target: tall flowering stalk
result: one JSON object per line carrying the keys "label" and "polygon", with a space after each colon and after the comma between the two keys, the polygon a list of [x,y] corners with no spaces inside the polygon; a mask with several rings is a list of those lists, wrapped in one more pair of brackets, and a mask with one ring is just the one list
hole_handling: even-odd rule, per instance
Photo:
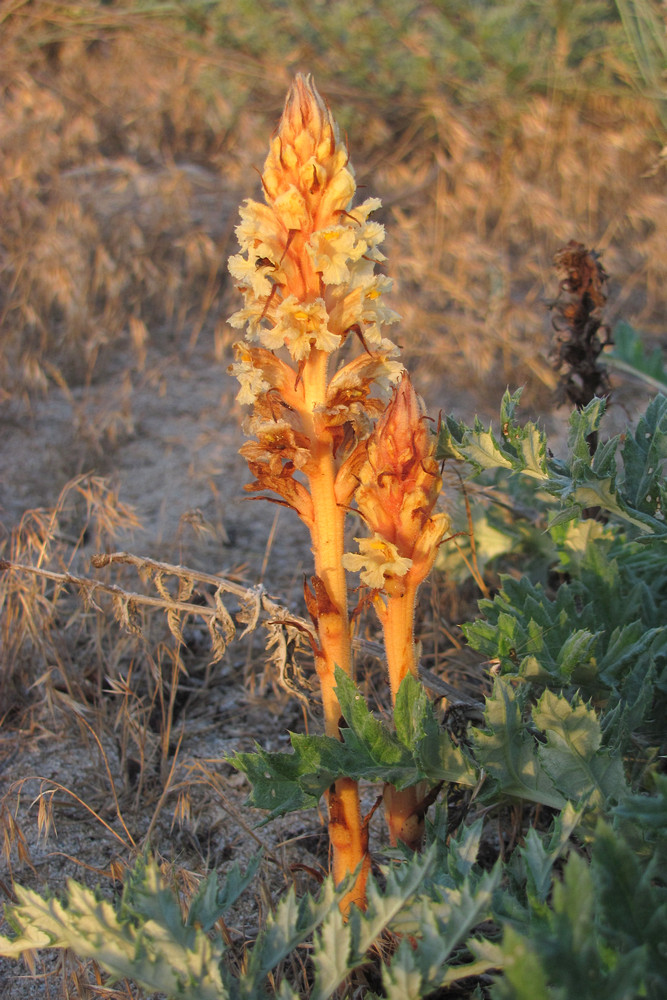
{"label": "tall flowering stalk", "polygon": [[[340,709],[335,693],[334,666],[352,675],[351,641],[344,565],[344,520],[366,458],[366,440],[402,370],[396,346],[382,336],[381,327],[399,319],[382,301],[391,281],[375,272],[375,263],[385,259],[378,248],[384,237],[384,227],[368,218],[381,202],[372,198],[353,208],[356,186],[347,151],[329,110],[308,77],[298,75],[294,82],[262,173],[265,205],[248,199],[242,207],[237,234],[242,252],[230,258],[229,267],[245,303],[230,319],[231,326],[245,330],[245,339],[235,345],[237,361],[231,368],[241,384],[238,400],[253,407],[245,429],[253,438],[241,450],[255,479],[246,489],[275,493],[279,502],[295,510],[310,531],[315,568],[306,600],[317,631],[315,660],[322,691],[325,733],[339,738]],[[358,877],[343,906],[364,905],[366,881],[370,867],[367,824],[361,817],[357,784],[343,777],[330,788],[328,803],[333,874],[337,883],[356,870]],[[332,373],[330,359],[352,335],[360,343],[358,356]]]}
{"label": "tall flowering stalk", "polygon": [[[345,568],[360,572],[361,581],[373,590],[375,608],[383,629],[392,700],[394,704],[401,683],[408,674],[419,675],[414,633],[414,617],[418,588],[432,569],[440,545],[449,526],[447,514],[433,512],[442,484],[434,454],[436,443],[425,425],[422,405],[405,371],[398,388],[367,443],[365,461],[359,472],[360,483],[354,495],[358,509],[371,532],[371,537],[355,539],[359,545],[359,554],[348,553],[344,557]],[[422,840],[425,807],[424,788],[416,786],[400,791],[386,784],[384,795],[385,812],[393,845],[401,840],[415,850]]]}

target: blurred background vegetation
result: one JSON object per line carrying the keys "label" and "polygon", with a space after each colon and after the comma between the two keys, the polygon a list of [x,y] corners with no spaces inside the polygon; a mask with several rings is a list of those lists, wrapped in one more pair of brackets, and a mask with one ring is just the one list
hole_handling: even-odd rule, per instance
{"label": "blurred background vegetation", "polygon": [[480,0],[138,0],[6,0],[0,11],[0,227],[1,400],[26,401],[55,381],[62,386],[88,384],[115,367],[140,369],[150,344],[190,349],[203,337],[224,361],[231,338],[224,321],[234,304],[226,299],[226,256],[235,249],[233,228],[240,199],[260,194],[258,172],[293,73],[311,71],[348,137],[359,185],[383,198],[389,272],[396,281],[394,304],[403,316],[400,338],[410,364],[424,364],[423,391],[484,394],[485,387],[527,383],[526,402],[548,398],[555,379],[547,360],[550,330],[547,300],[557,294],[552,255],[571,238],[599,250],[611,279],[609,321],[623,317],[659,343],[665,332],[667,121],[665,5],[657,0],[515,0],[505,3]]}

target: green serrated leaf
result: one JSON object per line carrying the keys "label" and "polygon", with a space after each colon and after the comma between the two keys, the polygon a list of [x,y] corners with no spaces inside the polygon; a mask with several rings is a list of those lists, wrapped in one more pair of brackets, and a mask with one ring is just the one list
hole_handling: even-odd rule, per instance
{"label": "green serrated leaf", "polygon": [[422,989],[422,978],[416,963],[412,949],[407,939],[403,939],[389,966],[384,965],[382,971],[382,981],[387,1000],[419,1000],[423,996]]}
{"label": "green serrated leaf", "polygon": [[493,779],[503,794],[541,803],[548,806],[559,809],[564,807],[566,800],[558,790],[538,756],[534,740],[527,731],[522,719],[520,706],[509,681],[503,678],[496,678],[492,695],[487,701],[485,714],[486,730],[473,730],[478,760]]}
{"label": "green serrated leaf", "polygon": [[[54,898],[44,899],[32,891],[17,886],[17,904],[8,909],[9,920],[19,936],[12,940],[0,938],[0,954],[14,957],[28,950],[43,947],[69,947],[83,958],[92,958],[114,979],[129,978],[145,989],[188,1000],[223,1000],[229,996],[221,978],[220,963],[224,950],[221,938],[212,940],[202,932],[186,926],[181,919],[179,899],[162,883],[155,861],[141,859],[134,873],[132,900],[124,899],[120,907],[126,916],[122,917],[112,904],[98,898],[94,892],[71,880],[67,884],[67,901],[65,906]],[[129,916],[130,904],[135,911],[136,917]]]}
{"label": "green serrated leaf", "polygon": [[568,444],[574,458],[580,460],[586,465],[590,464],[591,458],[588,442],[588,438],[599,430],[600,424],[606,408],[606,400],[595,396],[584,408],[573,410],[570,416],[569,425]]}
{"label": "green serrated leaf", "polygon": [[436,449],[436,460],[441,461],[448,459],[463,460],[464,456],[460,448],[465,432],[465,425],[461,422],[457,421],[453,416],[448,416],[439,427],[437,444]]}
{"label": "green serrated leaf", "polygon": [[190,906],[187,921],[187,926],[200,926],[203,931],[208,932],[220,918],[232,907],[254,878],[261,862],[262,854],[260,853],[250,860],[243,875],[237,863],[227,872],[222,888],[220,888],[217,873],[211,873],[202,883]]}
{"label": "green serrated leaf", "polygon": [[562,677],[567,680],[571,679],[577,669],[581,670],[583,666],[591,661],[598,637],[587,629],[574,630],[566,639],[560,649],[557,659],[558,668]]}
{"label": "green serrated leaf", "polygon": [[520,403],[520,399],[524,390],[520,388],[511,393],[508,388],[504,391],[501,403],[500,413],[501,421],[501,427],[504,428],[512,424],[515,419],[515,415]]}
{"label": "green serrated leaf", "polygon": [[466,877],[472,869],[477,859],[485,820],[481,817],[469,826],[462,826],[457,836],[451,839],[449,847],[448,868],[451,873],[455,872],[460,876]]}
{"label": "green serrated leaf", "polygon": [[401,912],[392,925],[393,929],[403,935],[409,935],[415,939],[414,951],[415,967],[419,969],[425,993],[470,975],[470,967],[448,964],[461,944],[469,941],[469,936],[476,926],[490,917],[493,897],[498,888],[502,874],[501,866],[497,864],[492,871],[473,876],[469,874],[461,883],[460,888],[446,886],[439,880],[432,885],[429,892],[421,894]]}
{"label": "green serrated leaf", "polygon": [[315,981],[310,996],[312,1000],[328,1000],[354,967],[354,963],[351,959],[352,929],[345,921],[339,908],[337,907],[328,913],[315,937],[312,958],[315,974]]}
{"label": "green serrated leaf", "polygon": [[304,761],[294,754],[268,752],[256,743],[256,751],[252,753],[238,753],[228,758],[229,763],[247,775],[252,787],[247,803],[268,812],[265,823],[276,817],[295,810],[315,806],[320,795],[304,792],[298,780],[304,769]]}
{"label": "green serrated leaf", "polygon": [[320,924],[334,911],[340,912],[338,904],[342,893],[335,890],[331,879],[326,879],[316,900],[308,894],[297,900],[295,891],[292,887],[281,899],[275,911],[267,916],[258,936],[249,958],[247,974],[241,982],[242,996],[252,1000],[262,991],[265,978],[272,969],[313,933]]}
{"label": "green serrated leaf", "polygon": [[[406,769],[414,775],[414,766],[411,754],[396,736],[371,713],[363,696],[351,680],[338,666],[335,672],[336,692],[344,719],[356,738],[358,747],[362,745],[373,761],[387,768],[387,781],[394,783],[394,776]],[[346,740],[345,733],[342,738]]]}
{"label": "green serrated leaf", "polygon": [[657,795],[644,794],[627,795],[615,808],[613,813],[620,818],[630,820],[644,830],[652,834],[657,833],[667,839],[667,775],[657,774],[654,778]]}
{"label": "green serrated leaf", "polygon": [[663,989],[667,986],[667,956],[664,945],[667,938],[667,889],[655,883],[651,866],[642,866],[632,851],[610,826],[600,822],[596,831],[592,860],[592,869],[603,914],[603,930],[616,948],[625,953],[634,948],[648,949],[648,965],[652,971],[652,975],[661,981]]}
{"label": "green serrated leaf", "polygon": [[416,678],[412,674],[408,673],[400,685],[396,697],[394,709],[394,723],[398,740],[406,747],[413,747],[422,734],[422,720],[430,708],[430,701],[424,685]]}
{"label": "green serrated leaf", "polygon": [[462,451],[466,459],[482,470],[499,468],[512,469],[513,465],[512,459],[503,451],[491,429],[484,430],[481,424],[477,424],[474,429],[466,437],[465,447]]}
{"label": "green serrated leaf", "polygon": [[437,854],[435,844],[421,855],[417,854],[405,864],[392,865],[385,871],[386,883],[384,891],[380,890],[374,879],[369,879],[367,893],[368,905],[366,911],[363,915],[358,911],[352,913],[351,919],[355,932],[355,946],[358,956],[365,954],[372,944],[397,917],[419,889],[434,874]]}
{"label": "green serrated leaf", "polygon": [[610,798],[619,799],[626,790],[622,760],[601,747],[601,726],[594,709],[581,703],[570,704],[566,699],[546,690],[533,712],[533,719],[537,727],[546,733],[546,744],[539,746],[538,751],[541,762],[560,792],[568,799],[575,801],[585,800],[591,805],[603,805]]}
{"label": "green serrated leaf", "polygon": [[522,435],[516,446],[521,464],[521,471],[526,475],[540,481],[548,478],[548,473],[546,461],[546,440],[544,434],[534,425],[530,423],[525,427]]}

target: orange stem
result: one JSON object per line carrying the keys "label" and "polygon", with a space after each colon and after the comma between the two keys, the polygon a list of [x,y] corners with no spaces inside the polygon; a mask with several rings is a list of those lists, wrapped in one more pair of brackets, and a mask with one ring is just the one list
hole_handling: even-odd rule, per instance
{"label": "orange stem", "polygon": [[[321,686],[326,735],[339,739],[340,706],[335,693],[335,665],[339,666],[348,676],[352,676],[351,636],[348,615],[346,574],[343,566],[345,509],[337,504],[335,492],[336,467],[331,436],[321,425],[318,412],[325,399],[327,354],[314,350],[305,365],[303,373],[305,409],[304,424],[309,427],[312,444],[308,475],[313,514],[311,536],[316,575],[321,584],[318,595],[318,632],[320,652],[316,658],[316,667]],[[346,916],[353,902],[363,909],[366,904],[366,884],[370,868],[367,827],[362,820],[357,782],[346,777],[336,781],[328,793],[329,831],[332,853],[332,869],[336,885],[353,872],[358,873],[353,885],[341,902],[341,910]]]}
{"label": "orange stem", "polygon": [[[396,593],[389,593],[386,604],[379,597],[376,606],[383,629],[392,700],[394,707],[400,685],[409,672],[418,677],[418,668],[414,638],[414,616],[418,586],[409,574],[397,582]],[[396,846],[399,840],[413,850],[420,850],[424,831],[424,816],[420,808],[426,789],[425,783],[421,782],[400,791],[388,783],[384,787],[384,810],[392,846]]]}

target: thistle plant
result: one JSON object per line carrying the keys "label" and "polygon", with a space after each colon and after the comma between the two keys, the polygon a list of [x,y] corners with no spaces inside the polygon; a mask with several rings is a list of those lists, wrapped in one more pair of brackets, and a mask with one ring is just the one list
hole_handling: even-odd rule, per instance
{"label": "thistle plant", "polygon": [[[244,297],[244,306],[229,319],[232,326],[245,330],[245,338],[235,346],[237,361],[230,369],[242,385],[237,400],[253,407],[245,429],[253,438],[241,450],[255,479],[246,489],[276,494],[274,501],[293,509],[310,531],[315,571],[305,599],[316,630],[313,639],[316,669],[321,685],[326,736],[338,737],[341,712],[335,690],[335,666],[352,676],[351,638],[344,559],[344,522],[367,457],[367,441],[374,418],[384,410],[391,387],[402,376],[397,347],[382,335],[382,327],[399,319],[382,299],[391,286],[389,278],[375,272],[375,264],[385,259],[378,248],[384,237],[384,227],[368,218],[381,202],[373,197],[353,207],[356,186],[348,155],[330,112],[308,77],[296,76],[261,176],[266,204],[250,200],[243,204],[237,233],[242,252],[230,258],[229,267]],[[369,868],[367,819],[362,819],[356,782],[344,777],[334,783],[328,793],[329,826],[335,883],[356,871],[356,880],[343,906],[363,905]],[[359,354],[332,373],[331,359],[352,336],[359,342]]]}

